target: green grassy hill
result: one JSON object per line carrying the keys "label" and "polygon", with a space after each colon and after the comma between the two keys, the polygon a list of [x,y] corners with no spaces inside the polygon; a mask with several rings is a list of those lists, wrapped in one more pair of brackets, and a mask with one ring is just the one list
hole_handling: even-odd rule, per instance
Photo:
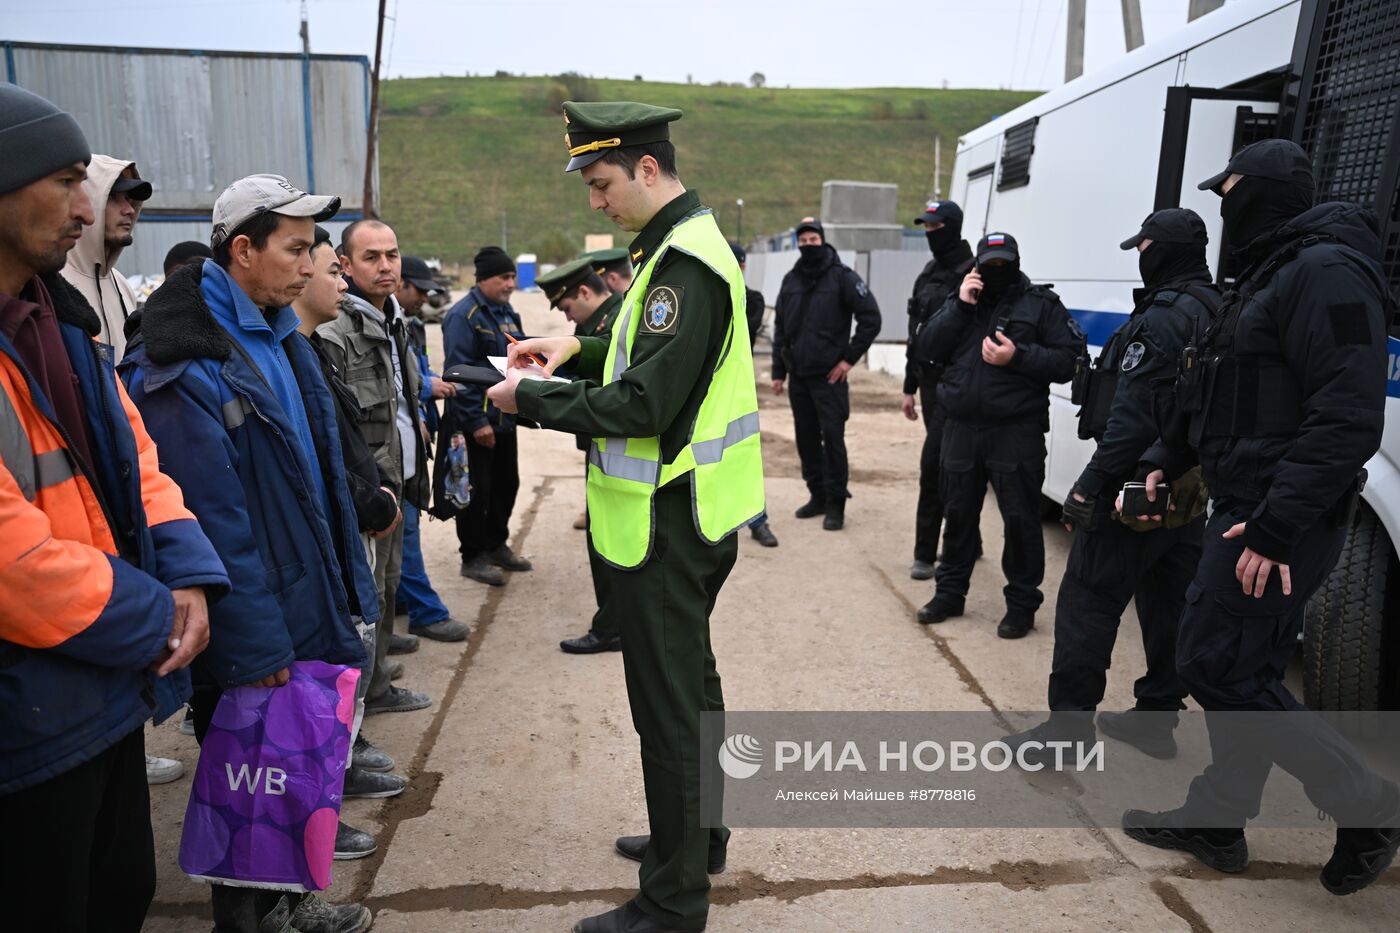
{"label": "green grassy hill", "polygon": [[482,245],[500,243],[503,210],[507,215],[509,252],[537,252],[543,261],[558,261],[580,251],[586,233],[615,233],[623,244],[629,237],[588,207],[586,190],[576,175],[565,175],[564,126],[558,103],[584,93],[595,99],[631,99],[682,108],[686,113],[675,132],[681,177],[716,209],[721,227],[731,239],[737,232],[736,198],[744,198],[744,238],[787,228],[803,215],[819,212],[821,183],[829,178],[898,183],[901,222],[917,213],[933,187],[933,138],[941,135],[945,193],[959,135],[1035,96],[1021,91],[890,89],[765,89],[568,78],[473,78],[393,79],[382,86],[381,184],[383,216],[397,227],[404,250],[464,262]]}

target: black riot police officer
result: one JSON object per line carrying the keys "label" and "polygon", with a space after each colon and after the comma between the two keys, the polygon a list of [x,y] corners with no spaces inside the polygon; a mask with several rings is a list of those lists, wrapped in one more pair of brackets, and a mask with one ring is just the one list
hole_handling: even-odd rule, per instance
{"label": "black riot police officer", "polygon": [[[1400,789],[1368,769],[1348,741],[1298,703],[1281,680],[1303,622],[1304,606],[1338,561],[1368,460],[1378,450],[1383,430],[1386,370],[1386,315],[1390,305],[1375,217],[1358,205],[1336,202],[1315,205],[1311,163],[1301,148],[1287,140],[1265,140],[1242,149],[1221,173],[1200,185],[1220,194],[1226,240],[1241,258],[1243,270],[1197,349],[1185,358],[1176,394],[1189,420],[1188,451],[1174,443],[1165,471],[1169,480],[1197,455],[1213,502],[1199,569],[1187,592],[1178,645],[1178,671],[1193,696],[1207,711],[1213,763],[1190,784],[1184,807],[1163,814],[1129,810],[1122,819],[1129,836],[1152,845],[1191,852],[1208,864],[1237,872],[1248,862],[1243,823],[1259,813],[1264,784],[1275,763],[1300,781],[1313,804],[1337,823],[1336,842],[1319,880],[1332,894],[1349,894],[1371,884],[1392,860],[1400,841]],[[1213,711],[1270,711],[1273,715],[1243,717],[1211,715]]]}
{"label": "black riot police officer", "polygon": [[989,233],[977,244],[976,266],[917,336],[914,348],[919,357],[945,367],[937,395],[948,416],[942,443],[941,477],[946,516],[943,552],[936,569],[936,594],[918,613],[919,622],[934,623],[961,614],[976,558],[980,512],[989,482],[994,490],[1006,530],[1002,560],[1007,610],[996,631],[1003,638],[1021,638],[1030,631],[1043,596],[1039,588],[1044,576],[1044,544],[1040,520],[1040,499],[1047,451],[1044,437],[1049,421],[1049,385],[1070,380],[1085,337],[1049,286],[1034,285],[1021,273],[1019,248],[1010,233]]}
{"label": "black riot police officer", "polygon": [[972,249],[962,235],[963,212],[954,201],[929,201],[924,212],[913,222],[924,227],[932,256],[916,279],[908,303],[908,348],[903,388],[902,409],[906,418],[912,421],[919,417],[915,410],[916,393],[926,434],[921,453],[914,551],[910,574],[912,579],[925,580],[933,578],[944,509],[940,488],[939,460],[946,413],[937,400],[937,386],[942,367],[920,359],[914,348],[916,334],[956,290],[974,264]]}
{"label": "black riot police officer", "polygon": [[[1073,738],[1091,738],[1093,711],[1104,698],[1106,679],[1121,618],[1130,600],[1136,603],[1148,670],[1134,683],[1135,711],[1160,711],[1171,715],[1137,716],[1134,711],[1099,715],[1101,729],[1161,759],[1175,755],[1173,727],[1187,690],[1177,675],[1175,643],[1186,591],[1199,563],[1204,525],[1203,502],[1193,509],[1179,483],[1179,510],[1169,513],[1169,527],[1150,522],[1126,524],[1115,514],[1115,500],[1160,434],[1153,402],[1160,382],[1174,379],[1183,349],[1206,330],[1220,301],[1206,262],[1206,225],[1194,211],[1176,208],[1154,212],[1121,248],[1137,250],[1143,287],[1134,291],[1135,307],[1129,319],[1107,341],[1093,367],[1075,372],[1074,399],[1079,406],[1079,435],[1098,444],[1064,504],[1062,521],[1075,532],[1056,604],[1054,652],[1047,694],[1053,722]],[[1082,716],[1058,715],[1081,710]]]}

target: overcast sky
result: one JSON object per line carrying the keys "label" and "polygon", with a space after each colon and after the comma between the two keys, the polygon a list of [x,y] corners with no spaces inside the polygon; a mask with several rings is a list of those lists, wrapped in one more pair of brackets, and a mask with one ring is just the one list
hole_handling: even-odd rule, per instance
{"label": "overcast sky", "polygon": [[[764,73],[770,86],[819,87],[918,86],[1049,88],[1062,82],[1067,0],[593,0],[387,0],[386,73],[391,76],[579,72],[595,76],[683,82],[745,81],[756,71]],[[0,40],[254,51],[299,51],[300,0],[0,0]],[[373,55],[377,0],[308,0],[312,52]],[[1120,0],[1088,0],[1085,65],[1089,73],[1124,53]],[[1187,0],[1142,0],[1146,42],[1164,37],[1185,23]]]}

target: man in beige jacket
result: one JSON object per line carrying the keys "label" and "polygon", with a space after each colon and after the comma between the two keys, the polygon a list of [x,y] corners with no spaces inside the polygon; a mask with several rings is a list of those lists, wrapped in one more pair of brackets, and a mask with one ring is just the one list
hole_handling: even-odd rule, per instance
{"label": "man in beige jacket", "polygon": [[113,345],[113,363],[121,360],[126,344],[124,325],[127,317],[137,309],[137,299],[125,277],[113,269],[123,250],[133,242],[133,231],[143,205],[154,193],[150,182],[141,179],[134,162],[94,154],[83,186],[93,205],[98,222],[84,228],[80,241],[70,252],[62,276],[81,292],[101,319],[101,341]]}

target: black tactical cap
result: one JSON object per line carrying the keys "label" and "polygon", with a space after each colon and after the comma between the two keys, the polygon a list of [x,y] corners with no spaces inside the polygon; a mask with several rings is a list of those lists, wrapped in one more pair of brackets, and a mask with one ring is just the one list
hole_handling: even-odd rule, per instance
{"label": "black tactical cap", "polygon": [[1233,174],[1261,177],[1310,187],[1314,185],[1311,162],[1304,150],[1293,141],[1281,139],[1266,139],[1246,146],[1233,156],[1224,171],[1198,184],[1198,190],[1212,190],[1219,195],[1224,182]]}
{"label": "black tactical cap", "polygon": [[801,219],[795,228],[794,235],[800,235],[805,231],[811,230],[819,234],[825,242],[824,228],[821,222],[815,218],[809,216]]}
{"label": "black tactical cap", "polygon": [[401,278],[417,287],[426,294],[429,295],[446,290],[433,279],[430,268],[424,260],[419,257],[404,254],[401,258]]}
{"label": "black tactical cap", "polygon": [[976,260],[979,264],[989,260],[1000,259],[1015,262],[1019,262],[1019,250],[1016,240],[1010,234],[995,232],[986,235],[979,241],[976,250]]}
{"label": "black tactical cap", "polygon": [[951,226],[961,227],[963,219],[963,213],[961,209],[955,202],[947,200],[932,200],[927,203],[924,213],[913,219],[913,225],[940,223]]}
{"label": "black tactical cap", "polygon": [[683,111],[634,102],[570,102],[563,103],[566,127],[565,140],[570,159],[565,172],[576,171],[602,158],[609,149],[661,142],[669,139],[669,123],[681,118]]}
{"label": "black tactical cap", "polygon": [[1120,244],[1121,250],[1135,249],[1146,238],[1154,242],[1177,243],[1205,247],[1208,242],[1208,235],[1204,222],[1197,213],[1190,209],[1170,208],[1154,212],[1145,219],[1139,232]]}
{"label": "black tactical cap", "polygon": [[557,302],[572,288],[584,281],[590,275],[595,273],[594,264],[586,257],[582,257],[563,264],[548,272],[540,274],[536,277],[536,283],[542,290],[550,302],[551,307],[557,307]]}

